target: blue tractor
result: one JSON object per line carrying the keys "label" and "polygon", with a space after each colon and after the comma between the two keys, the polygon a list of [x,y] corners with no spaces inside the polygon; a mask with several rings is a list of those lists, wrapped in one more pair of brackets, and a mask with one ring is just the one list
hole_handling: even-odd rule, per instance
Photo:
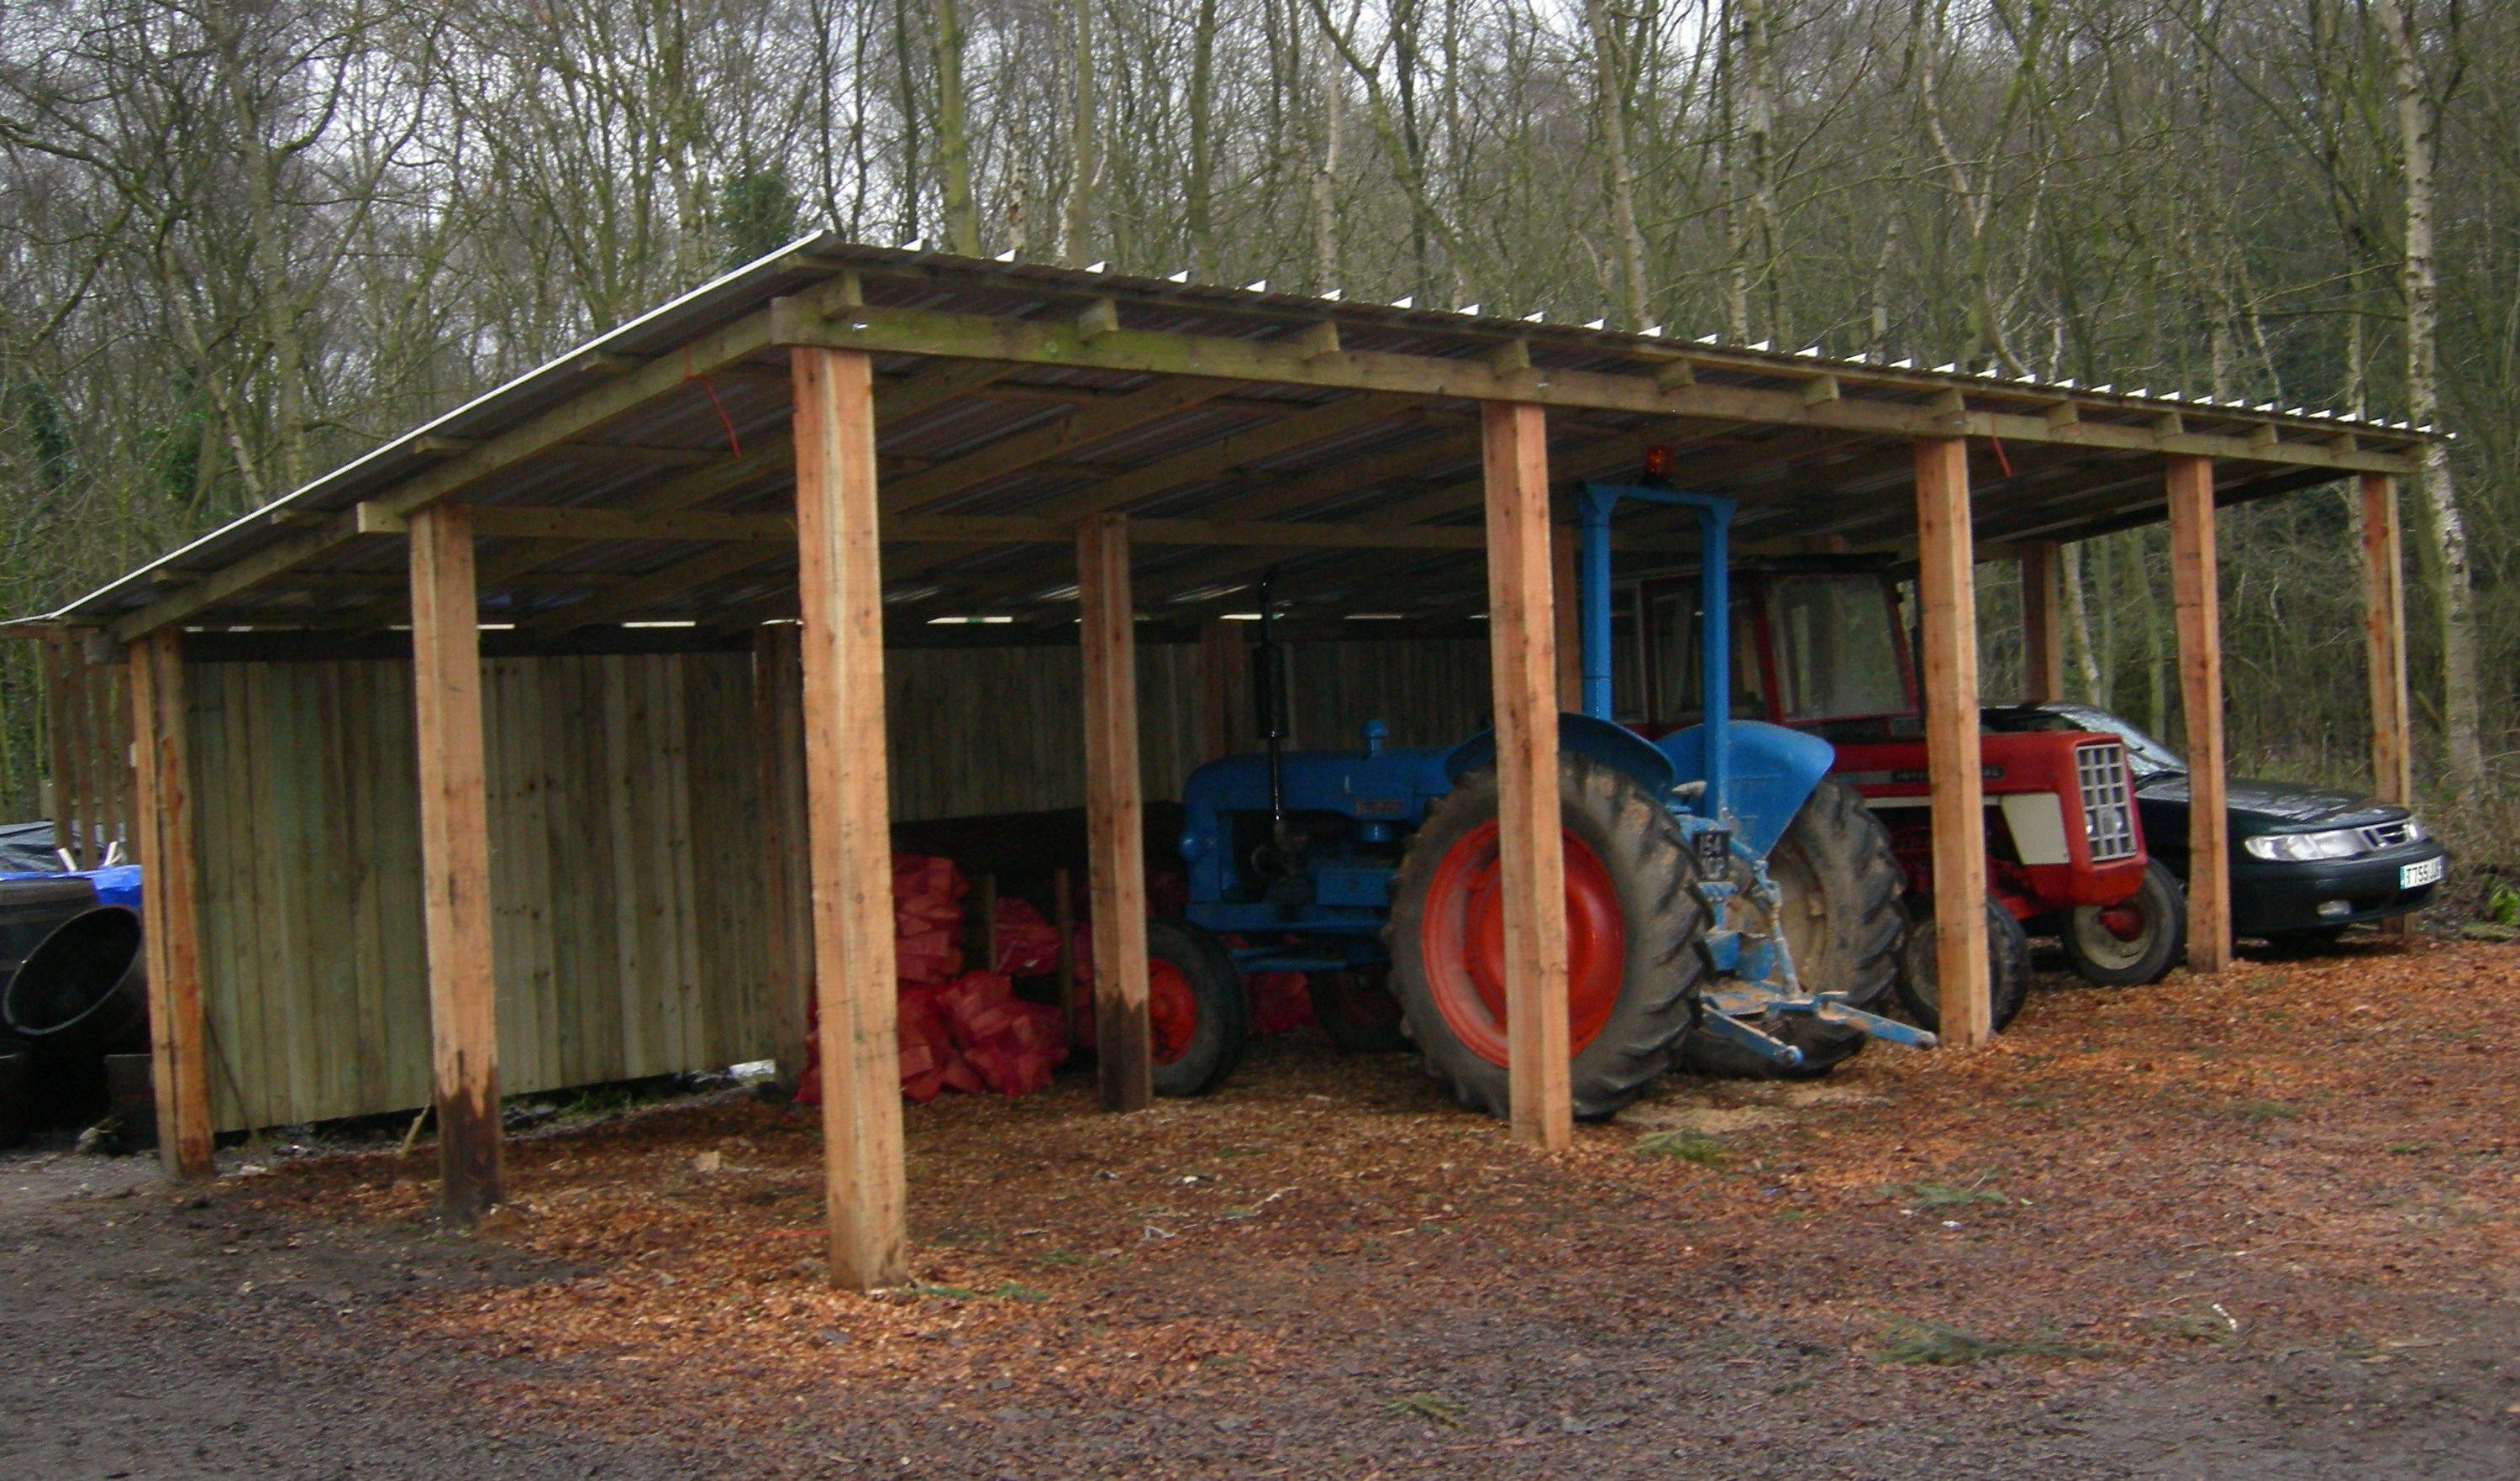
{"label": "blue tractor", "polygon": [[[1933,1035],[1868,1011],[1890,986],[1907,919],[1890,840],[1851,788],[1827,776],[1832,747],[1807,734],[1729,715],[1728,499],[1660,487],[1591,483],[1579,489],[1583,712],[1561,714],[1559,736],[1570,972],[1571,1091],[1578,1117],[1610,1116],[1675,1064],[1727,1075],[1818,1076],[1873,1037],[1929,1047]],[[1314,974],[1316,1014],[1342,1043],[1365,1048],[1395,1028],[1462,1104],[1503,1116],[1508,1103],[1502,892],[1493,733],[1444,748],[1392,748],[1380,721],[1366,723],[1356,750],[1287,751],[1282,670],[1266,588],[1253,686],[1266,751],[1204,765],[1186,784],[1187,917],[1152,931],[1157,1089],[1197,1095],[1231,1070],[1243,1023],[1239,972],[1289,969]],[[1699,722],[1652,740],[1610,721],[1609,524],[1622,502],[1693,508],[1701,540],[1700,673],[1705,703]],[[1396,1005],[1397,1023],[1373,1022],[1373,1004]]]}

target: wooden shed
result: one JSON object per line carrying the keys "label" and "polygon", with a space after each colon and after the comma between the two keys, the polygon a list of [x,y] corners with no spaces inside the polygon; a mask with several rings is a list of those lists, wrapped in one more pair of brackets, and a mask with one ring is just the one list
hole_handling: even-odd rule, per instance
{"label": "wooden shed", "polygon": [[[1490,714],[1500,734],[1514,1134],[1547,1146],[1567,1140],[1563,926],[1554,777],[1567,583],[1552,492],[1673,447],[1677,483],[1735,497],[1748,552],[1894,551],[1916,561],[1936,818],[1937,891],[1983,892],[1973,572],[1982,559],[2019,559],[2031,697],[2056,696],[2055,543],[2168,518],[2195,787],[2191,965],[2228,962],[2214,528],[2216,507],[2351,477],[2360,485],[2379,790],[2408,791],[2396,480],[2413,469],[2430,431],[2285,411],[1411,306],[1367,304],[866,247],[821,236],[733,272],[49,614],[14,626],[49,641],[66,840],[121,830],[144,865],[161,1143],[171,1173],[206,1172],[213,1131],[435,1104],[448,1211],[466,1218],[499,1198],[501,1095],[801,1053],[809,986],[819,997],[832,1273],[859,1287],[898,1280],[906,1258],[888,852],[896,820],[1085,807],[1105,1104],[1126,1111],[1148,1101],[1143,809],[1221,746],[1232,647],[1215,636],[1266,566],[1313,599],[1298,710],[1317,742],[1361,714],[1385,713],[1407,740],[1456,738]],[[1985,1038],[1984,920],[1950,911],[1937,920],[1949,1040]],[[1622,530],[1623,550],[1689,550],[1685,526],[1648,517]],[[1380,643],[1340,623],[1371,608]]]}

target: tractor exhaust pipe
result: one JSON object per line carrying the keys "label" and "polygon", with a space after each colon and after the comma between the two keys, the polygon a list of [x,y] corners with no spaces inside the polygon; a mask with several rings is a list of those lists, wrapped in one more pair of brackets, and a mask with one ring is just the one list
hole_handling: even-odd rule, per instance
{"label": "tractor exhaust pipe", "polygon": [[1252,657],[1252,689],[1256,725],[1265,743],[1267,783],[1273,844],[1280,860],[1287,856],[1289,841],[1283,784],[1283,745],[1289,735],[1284,653],[1276,637],[1273,591],[1276,567],[1272,565],[1259,580],[1260,641]]}

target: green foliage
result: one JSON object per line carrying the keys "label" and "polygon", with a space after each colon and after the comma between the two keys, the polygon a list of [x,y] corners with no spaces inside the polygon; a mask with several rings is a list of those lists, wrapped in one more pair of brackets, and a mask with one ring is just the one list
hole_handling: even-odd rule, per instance
{"label": "green foliage", "polygon": [[1895,1317],[1884,1324],[1879,1336],[1882,1357],[1886,1362],[1943,1367],[1964,1366],[2007,1357],[2032,1356],[2064,1359],[2084,1359],[2107,1356],[2105,1349],[2069,1342],[2045,1332],[2021,1339],[1987,1338],[1939,1322]]}
{"label": "green foliage", "polygon": [[1418,1393],[1391,1401],[1384,1406],[1384,1414],[1391,1417],[1423,1420],[1448,1428],[1458,1428],[1465,1422],[1467,1408],[1460,1402],[1432,1393]]}
{"label": "green foliage", "polygon": [[1671,1157],[1712,1168],[1722,1166],[1726,1157],[1726,1149],[1720,1142],[1695,1129],[1678,1129],[1645,1133],[1637,1138],[1633,1149],[1638,1155]]}
{"label": "green foliage", "polygon": [[747,170],[731,177],[720,191],[716,223],[726,242],[725,260],[729,267],[751,261],[795,239],[799,234],[800,204],[783,170],[772,168]]}
{"label": "green foliage", "polygon": [[1921,1181],[1888,1190],[1909,1206],[1921,1212],[1956,1207],[1983,1204],[2008,1206],[2012,1200],[2002,1192],[1976,1185],[1962,1186],[1933,1181]]}
{"label": "green foliage", "polygon": [[2520,891],[2507,881],[2498,878],[2491,882],[2483,918],[2491,923],[2505,926],[2520,926]]}
{"label": "green foliage", "polygon": [[23,455],[38,486],[56,497],[68,490],[75,470],[75,458],[67,408],[51,382],[31,375],[19,381],[9,390],[0,411],[13,435],[22,445]]}

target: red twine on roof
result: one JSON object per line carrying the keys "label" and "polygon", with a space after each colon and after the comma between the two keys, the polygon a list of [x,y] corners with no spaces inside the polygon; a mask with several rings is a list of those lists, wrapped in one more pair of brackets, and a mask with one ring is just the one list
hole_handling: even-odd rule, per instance
{"label": "red twine on roof", "polygon": [[707,377],[698,374],[693,366],[690,348],[686,346],[683,351],[686,373],[685,381],[698,381],[706,395],[724,429],[730,446],[731,456],[740,461],[742,454],[736,428]]}

